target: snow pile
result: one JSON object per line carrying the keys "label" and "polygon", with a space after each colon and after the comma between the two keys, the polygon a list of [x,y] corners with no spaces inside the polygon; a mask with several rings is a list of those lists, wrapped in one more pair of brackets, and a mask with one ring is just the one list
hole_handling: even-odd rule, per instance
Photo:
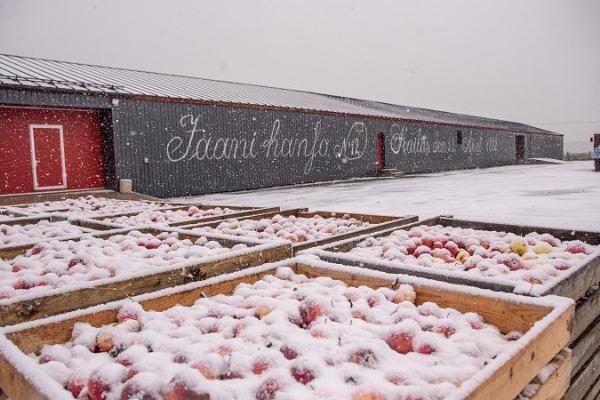
{"label": "snow pile", "polygon": [[224,207],[226,208],[217,207],[204,210],[194,206],[184,210],[180,209],[176,210],[147,210],[135,215],[122,216],[104,219],[105,222],[114,223],[124,225],[136,225],[153,223],[158,224],[166,224],[190,220],[223,215],[235,213],[237,211]]}
{"label": "snow pile", "polygon": [[122,200],[92,196],[91,195],[74,199],[67,199],[55,201],[48,201],[40,203],[34,203],[26,206],[24,210],[35,212],[53,212],[58,211],[67,213],[72,217],[89,217],[99,215],[127,213],[128,212],[148,210],[154,210],[167,207],[173,207],[172,205],[160,202],[151,202],[132,200]]}
{"label": "snow pile", "polygon": [[475,313],[463,313],[431,303],[414,305],[415,293],[410,285],[388,288],[349,287],[343,283],[326,277],[309,279],[285,267],[253,284],[239,284],[232,294],[201,298],[191,307],[176,306],[162,312],[144,311],[138,303],[124,302],[118,314],[119,323],[96,328],[84,323],[74,326],[71,340],[63,345],[45,345],[39,354],[30,355],[47,374],[77,398],[104,399],[190,399],[208,395],[212,399],[385,399],[441,399],[446,397],[498,355],[512,347],[510,342],[521,336],[513,331],[505,336]]}
{"label": "snow pile", "polygon": [[51,222],[46,220],[42,220],[34,224],[12,225],[0,224],[0,246],[15,246],[33,242],[43,239],[47,239],[81,235],[85,232],[90,232],[90,230],[81,228],[66,221]]}
{"label": "snow pile", "polygon": [[507,280],[514,282],[524,282],[530,285],[540,285],[579,265],[592,254],[600,251],[600,247],[587,244],[578,240],[570,241],[561,241],[549,234],[530,233],[524,236],[520,236],[513,233],[468,229],[455,227],[433,226],[422,225],[406,230],[395,230],[389,236],[366,238],[348,253],[369,260],[377,259],[414,268],[434,269],[439,271]]}
{"label": "snow pile", "polygon": [[322,239],[356,230],[362,228],[372,225],[345,214],[341,217],[331,217],[325,218],[318,215],[311,217],[297,217],[292,215],[287,217],[277,214],[271,218],[236,220],[224,221],[215,228],[203,227],[199,227],[198,230],[205,231],[216,231],[231,235],[256,238],[259,239],[283,239],[295,243]]}
{"label": "snow pile", "polygon": [[38,243],[24,254],[9,260],[0,260],[0,299],[26,296],[50,294],[51,289],[75,287],[87,282],[118,277],[122,279],[147,273],[163,268],[246,248],[246,244],[237,244],[228,249],[216,241],[201,237],[194,242],[188,239],[180,240],[178,232],[165,232],[155,235],[134,230],[124,234],[117,234],[104,239],[86,234],[79,240],[58,241],[52,240]]}

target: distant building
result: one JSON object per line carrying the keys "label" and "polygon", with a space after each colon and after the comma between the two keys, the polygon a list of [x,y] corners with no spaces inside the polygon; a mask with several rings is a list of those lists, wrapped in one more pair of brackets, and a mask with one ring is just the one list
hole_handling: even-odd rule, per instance
{"label": "distant building", "polygon": [[5,55],[0,55],[0,194],[106,187],[115,188],[120,179],[132,179],[134,191],[162,197],[187,195],[373,176],[382,168],[395,169],[403,173],[425,172],[512,164],[531,157],[562,158],[563,135],[518,123],[306,92],[180,76]]}

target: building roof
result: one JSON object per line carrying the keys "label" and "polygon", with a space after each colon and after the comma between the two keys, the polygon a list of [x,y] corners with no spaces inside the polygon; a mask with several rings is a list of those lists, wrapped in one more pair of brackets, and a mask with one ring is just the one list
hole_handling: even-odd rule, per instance
{"label": "building roof", "polygon": [[423,122],[429,123],[548,134],[559,134],[519,123],[412,107],[403,106],[316,93],[184,76],[149,72],[60,61],[0,54],[0,87],[9,87],[69,91],[117,96],[150,97],[188,101],[268,107],[314,112],[321,112]]}

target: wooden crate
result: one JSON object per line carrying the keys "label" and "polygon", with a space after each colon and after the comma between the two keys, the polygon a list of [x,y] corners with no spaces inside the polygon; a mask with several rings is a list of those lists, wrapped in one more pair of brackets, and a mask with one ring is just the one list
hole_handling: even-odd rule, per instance
{"label": "wooden crate", "polygon": [[[186,210],[193,206],[195,206],[202,210],[209,210],[217,207],[228,208],[235,211],[234,213],[212,216],[201,218],[191,218],[167,224],[170,226],[177,227],[190,225],[205,222],[221,221],[227,219],[242,217],[260,213],[277,212],[281,209],[279,207],[261,208],[234,206],[201,204],[201,205],[190,204],[183,206],[176,206],[162,209],[156,211],[169,211]],[[142,212],[136,211],[134,212],[130,212],[118,214],[106,215],[90,218],[95,220],[110,224],[123,226],[125,225],[110,221],[112,218],[134,216]],[[147,224],[151,223],[149,220]]]}
{"label": "wooden crate", "polygon": [[[219,294],[230,294],[239,283],[252,283],[264,276],[273,273],[277,267],[286,266],[309,277],[328,276],[342,281],[352,286],[395,287],[400,283],[412,284],[417,294],[416,303],[434,302],[443,307],[451,307],[463,312],[476,312],[482,315],[485,321],[498,327],[503,332],[522,331],[526,334],[516,341],[513,355],[501,354],[489,363],[451,395],[451,399],[479,399],[512,400],[566,345],[570,336],[569,329],[574,307],[570,300],[557,297],[540,299],[509,294],[499,295],[486,291],[461,287],[403,275],[395,275],[327,263],[313,258],[299,257],[278,263],[251,268],[216,279],[212,279],[133,298],[147,310],[163,311],[175,305],[191,306],[200,296],[211,296]],[[86,322],[97,327],[114,323],[121,301],[104,306],[58,316],[50,319],[5,328],[0,338],[0,387],[13,399],[58,399],[57,393],[62,393],[67,400],[70,394],[40,370],[37,363],[26,355],[38,351],[46,344],[64,343],[70,339],[72,328],[76,322]]]}
{"label": "wooden crate", "polygon": [[[211,257],[206,260],[200,258],[183,263],[175,264],[170,268],[160,267],[157,271],[126,278],[117,277],[100,281],[100,283],[88,282],[72,289],[63,289],[57,293],[21,300],[17,298],[0,300],[0,326],[9,325],[41,318],[132,296],[186,283],[268,262],[278,261],[291,256],[291,246],[285,242],[270,242],[246,240],[224,235],[208,235],[201,235],[230,247],[241,242],[247,244],[249,248]],[[161,232],[178,232],[180,239],[198,239],[200,235],[173,228],[146,227],[135,229],[145,233],[157,234]],[[0,250],[0,258],[9,260],[25,252],[34,245],[26,245]],[[93,237],[106,238],[118,234],[125,234],[134,229],[130,228],[97,233]],[[80,240],[80,236],[70,240]]]}
{"label": "wooden crate", "polygon": [[[43,200],[31,203],[20,203],[9,206],[14,210],[31,215],[51,213],[69,213],[71,209],[68,207],[58,207],[40,211],[27,209],[31,205],[43,203]],[[149,200],[143,197],[135,196],[126,199],[104,194],[102,195],[93,195],[97,198],[102,198],[110,200],[114,200],[122,202],[133,201],[150,204],[153,203],[163,204],[157,208],[157,210],[173,208],[179,206],[178,204],[174,204],[163,202],[159,199],[155,200]],[[69,199],[76,199],[82,196],[73,196],[49,200],[50,201],[59,201]],[[101,210],[97,213],[101,215]],[[140,210],[135,211],[136,212],[140,212]],[[113,213],[106,215],[112,215]]]}
{"label": "wooden crate", "polygon": [[[589,257],[587,262],[571,273],[552,280],[542,292],[526,294],[543,296],[553,294],[571,298],[577,302],[573,325],[571,343],[573,350],[573,377],[583,372],[590,358],[600,347],[600,342],[597,330],[600,329],[596,320],[600,317],[600,291],[598,287],[600,280],[600,252]],[[387,272],[399,272],[447,282],[463,284],[498,291],[511,292],[515,290],[515,286],[508,283],[497,283],[493,280],[470,276],[465,277],[425,268],[404,266],[400,263],[358,258],[344,254],[367,237],[378,237],[387,236],[396,229],[388,229],[370,235],[366,235],[350,240],[340,241],[308,251],[325,260],[344,263]],[[462,220],[440,216],[404,226],[402,230],[421,225],[436,225],[508,232],[523,235],[534,232],[551,234],[561,240],[581,240],[594,245],[600,244],[600,233],[552,228],[503,224]],[[588,379],[574,379],[572,383],[584,391],[600,374],[600,370],[597,369],[587,373]]]}
{"label": "wooden crate", "polygon": [[230,218],[218,221],[197,223],[196,224],[182,225],[182,228],[189,229],[215,228],[224,221],[233,220],[259,220],[265,218],[270,218],[278,214],[285,217],[292,216],[303,218],[310,218],[318,215],[324,218],[336,217],[340,218],[346,214],[360,221],[367,222],[371,224],[370,226],[353,230],[342,234],[333,235],[327,238],[311,240],[297,243],[292,243],[292,247],[295,253],[306,249],[331,243],[344,239],[351,238],[385,229],[401,226],[418,220],[418,216],[391,216],[353,213],[322,211],[310,211],[306,208],[298,208],[294,209],[281,211],[271,211],[243,217],[235,218]]}

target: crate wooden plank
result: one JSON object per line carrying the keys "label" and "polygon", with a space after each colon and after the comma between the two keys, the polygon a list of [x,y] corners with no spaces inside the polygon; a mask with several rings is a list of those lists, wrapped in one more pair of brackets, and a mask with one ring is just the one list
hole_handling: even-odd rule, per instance
{"label": "crate wooden plank", "polygon": [[600,348],[595,351],[595,352],[589,359],[585,365],[580,369],[577,375],[572,378],[570,387],[565,395],[565,400],[581,400],[585,398],[592,388],[595,390],[594,386],[599,378],[600,376]]}
{"label": "crate wooden plank", "polygon": [[[136,276],[125,279],[116,278],[107,283],[84,288],[75,288],[70,291],[64,291],[57,294],[50,294],[27,300],[16,300],[7,304],[0,305],[0,326],[14,324],[37,319],[128,297],[144,293],[208,278],[213,276],[291,257],[291,246],[281,242],[275,245],[254,243],[233,238],[229,239],[205,235],[229,247],[239,243],[245,243],[252,246],[250,251],[226,253],[217,257],[210,257],[208,261],[198,258],[197,262],[187,263],[183,266],[174,265],[169,269],[154,273],[150,271],[142,276]],[[180,239],[196,239],[200,237],[190,233],[180,233]],[[170,230],[149,228],[141,231],[154,234]],[[112,233],[104,233],[93,236],[107,238],[114,234],[114,230]],[[129,232],[121,230],[116,232],[123,233]]]}
{"label": "crate wooden plank", "polygon": [[578,373],[583,366],[600,346],[600,317],[599,317],[587,327],[584,333],[579,336],[576,341],[572,342],[570,346],[573,351],[572,372],[572,376]]}
{"label": "crate wooden plank", "polygon": [[554,371],[548,376],[544,382],[540,383],[538,375],[528,386],[536,386],[535,392],[531,393],[524,393],[528,391],[525,389],[517,398],[517,400],[560,400],[568,389],[570,381],[570,374],[572,355],[570,350],[564,349],[552,361],[555,365]]}
{"label": "crate wooden plank", "polygon": [[596,400],[600,399],[600,378],[595,382],[590,390],[586,395],[584,399],[585,400]]}
{"label": "crate wooden plank", "polygon": [[371,226],[355,229],[345,233],[333,235],[327,238],[310,240],[291,244],[295,253],[314,247],[320,246],[346,239],[371,233],[386,229],[402,226],[413,222],[418,221],[418,217],[413,215],[401,216],[394,216],[367,214],[339,212],[325,211],[309,211],[305,208],[299,208],[290,210],[269,212],[251,215],[239,218],[230,218],[224,219],[214,222],[206,222],[181,226],[182,228],[191,229],[201,229],[204,227],[215,228],[222,223],[232,219],[241,221],[246,220],[258,220],[272,217],[279,214],[285,217],[294,216],[300,218],[311,218],[318,215],[324,218],[340,218],[347,215],[363,222],[368,222]]}
{"label": "crate wooden plank", "polygon": [[[527,331],[543,319],[545,328],[519,340],[528,340],[521,343],[521,350],[513,357],[503,363],[490,363],[472,379],[481,383],[477,388],[463,397],[469,399],[513,399],[537,373],[564,348],[570,336],[569,329],[573,308],[562,302],[558,312],[539,299],[527,298],[514,295],[499,297],[484,291],[465,290],[457,286],[441,286],[437,284],[400,275],[368,274],[357,268],[335,269],[322,262],[317,265],[305,260],[290,259],[267,268],[249,269],[214,283],[200,282],[163,293],[145,295],[139,303],[147,310],[162,311],[178,304],[191,305],[200,295],[230,294],[240,282],[251,283],[265,275],[272,274],[277,266],[290,266],[297,272],[312,276],[330,276],[335,279],[340,279],[350,285],[359,285],[395,287],[401,282],[411,283],[417,293],[416,304],[430,301],[435,302],[444,307],[453,307],[461,311],[473,311],[481,313],[486,322],[493,324],[500,323],[499,328],[504,332],[525,328]],[[115,322],[119,302],[102,310],[92,309],[86,313],[80,313],[73,316],[68,314],[48,321],[39,321],[32,326],[17,326],[8,328],[6,335],[0,339],[9,340],[19,351],[8,358],[4,352],[0,355],[0,387],[11,397],[24,395],[33,398],[47,399],[42,389],[37,386],[42,376],[32,381],[23,378],[22,364],[14,360],[28,359],[26,354],[38,351],[46,344],[64,343],[70,339],[72,328],[76,322],[86,322],[97,327]],[[504,306],[510,311],[503,311]]]}
{"label": "crate wooden plank", "polygon": [[578,302],[573,323],[573,338],[577,339],[586,329],[600,314],[600,286],[595,286],[593,290],[586,295],[584,302]]}

